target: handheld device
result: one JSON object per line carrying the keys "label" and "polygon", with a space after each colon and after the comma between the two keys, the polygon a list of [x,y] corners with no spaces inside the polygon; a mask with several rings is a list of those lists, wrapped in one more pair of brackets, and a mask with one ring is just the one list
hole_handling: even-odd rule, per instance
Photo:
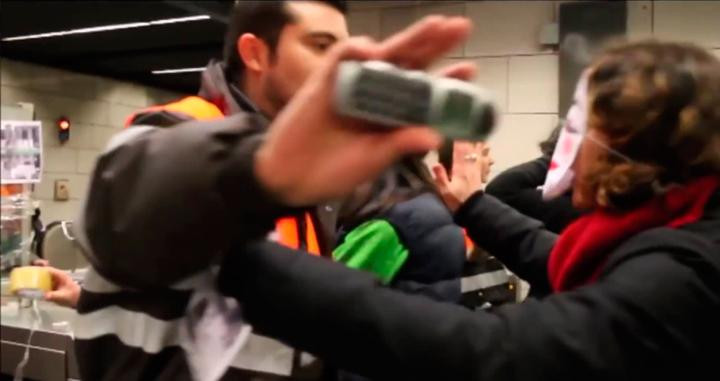
{"label": "handheld device", "polygon": [[404,70],[386,62],[376,61],[346,61],[340,64],[336,83],[335,96],[336,110],[341,114],[367,120],[388,127],[396,127],[412,125],[427,125],[435,128],[447,137],[454,139],[469,140],[485,140],[494,129],[497,111],[489,92],[472,84],[460,80],[433,76],[421,71]]}

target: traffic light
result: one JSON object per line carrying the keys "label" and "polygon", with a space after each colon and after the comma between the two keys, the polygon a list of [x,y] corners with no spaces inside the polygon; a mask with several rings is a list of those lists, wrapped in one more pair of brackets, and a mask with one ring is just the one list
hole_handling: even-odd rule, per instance
{"label": "traffic light", "polygon": [[71,124],[68,118],[63,116],[57,120],[58,134],[59,141],[64,144],[70,137],[70,130]]}

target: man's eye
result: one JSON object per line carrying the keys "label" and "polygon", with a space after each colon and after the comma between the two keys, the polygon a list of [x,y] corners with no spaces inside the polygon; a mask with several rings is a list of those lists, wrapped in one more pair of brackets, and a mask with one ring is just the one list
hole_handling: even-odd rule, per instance
{"label": "man's eye", "polygon": [[328,49],[332,46],[332,43],[326,42],[317,42],[315,43],[314,44],[314,48],[320,51],[324,51]]}

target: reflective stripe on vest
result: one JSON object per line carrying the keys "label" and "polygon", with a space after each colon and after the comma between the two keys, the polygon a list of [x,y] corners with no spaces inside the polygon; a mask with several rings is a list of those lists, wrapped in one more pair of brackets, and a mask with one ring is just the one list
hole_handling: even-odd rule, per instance
{"label": "reflective stripe on vest", "polygon": [[[320,250],[315,227],[310,213],[304,213],[304,223],[305,231],[302,235],[300,225],[295,217],[287,217],[276,220],[276,230],[278,238],[278,243],[294,249],[302,249],[314,255],[320,255]],[[163,105],[154,106],[146,108],[133,114],[126,119],[125,127],[129,127],[137,116],[146,113],[167,111],[181,113],[197,120],[210,120],[224,117],[222,111],[214,104],[198,96],[189,96],[180,100]],[[299,239],[303,236],[302,240]]]}

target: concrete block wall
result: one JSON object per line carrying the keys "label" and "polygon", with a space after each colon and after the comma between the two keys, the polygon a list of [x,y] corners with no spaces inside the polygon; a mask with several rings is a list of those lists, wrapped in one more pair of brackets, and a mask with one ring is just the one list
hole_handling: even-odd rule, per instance
{"label": "concrete block wall", "polygon": [[[464,15],[473,19],[476,25],[467,43],[455,50],[443,63],[469,58],[479,65],[479,73],[475,81],[493,91],[503,113],[498,131],[490,140],[496,163],[494,173],[538,156],[537,143],[543,139],[557,122],[558,56],[553,49],[539,44],[537,37],[542,25],[557,21],[557,8],[561,1],[375,1],[351,2],[348,22],[352,33],[369,35],[379,40],[428,14]],[[167,101],[181,95],[138,85],[9,60],[0,59],[0,98],[4,104],[27,102],[34,103],[36,116],[44,125],[45,164],[43,182],[36,187],[35,195],[42,201],[44,221],[73,218],[86,192],[89,174],[96,158],[110,137],[120,129],[126,116],[138,108]],[[628,1],[628,29],[631,38],[653,37],[695,42],[712,49],[720,56],[720,1],[648,1]],[[61,146],[55,133],[55,120],[62,115],[68,116],[73,123],[70,141]],[[58,178],[70,181],[70,201],[52,201],[54,183]]]}
{"label": "concrete block wall", "polygon": [[[165,102],[178,98],[181,94],[110,79],[75,73],[2,58],[0,62],[0,98],[3,104],[26,102],[34,104],[35,118],[43,122],[44,169],[42,182],[35,186],[34,195],[41,203],[43,222],[75,218],[88,187],[89,177],[97,157],[112,135],[120,130],[126,117],[138,109],[146,106]],[[72,123],[70,140],[61,145],[57,137],[56,120],[61,116],[67,116]],[[69,181],[70,201],[54,201],[54,183],[61,178]]]}
{"label": "concrete block wall", "polygon": [[[480,69],[475,82],[493,91],[503,113],[498,130],[489,141],[496,163],[493,169],[494,175],[512,166],[539,156],[538,143],[545,138],[558,121],[558,56],[554,48],[538,44],[538,35],[543,25],[558,21],[558,6],[564,1],[407,1],[351,2],[348,22],[351,33],[355,35],[368,35],[377,39],[383,38],[427,14],[465,15],[474,21],[475,26],[469,40],[436,66],[462,59],[475,61]],[[711,49],[720,57],[720,1],[649,1],[628,1],[628,38],[635,39],[654,37],[661,39],[693,42]]]}

